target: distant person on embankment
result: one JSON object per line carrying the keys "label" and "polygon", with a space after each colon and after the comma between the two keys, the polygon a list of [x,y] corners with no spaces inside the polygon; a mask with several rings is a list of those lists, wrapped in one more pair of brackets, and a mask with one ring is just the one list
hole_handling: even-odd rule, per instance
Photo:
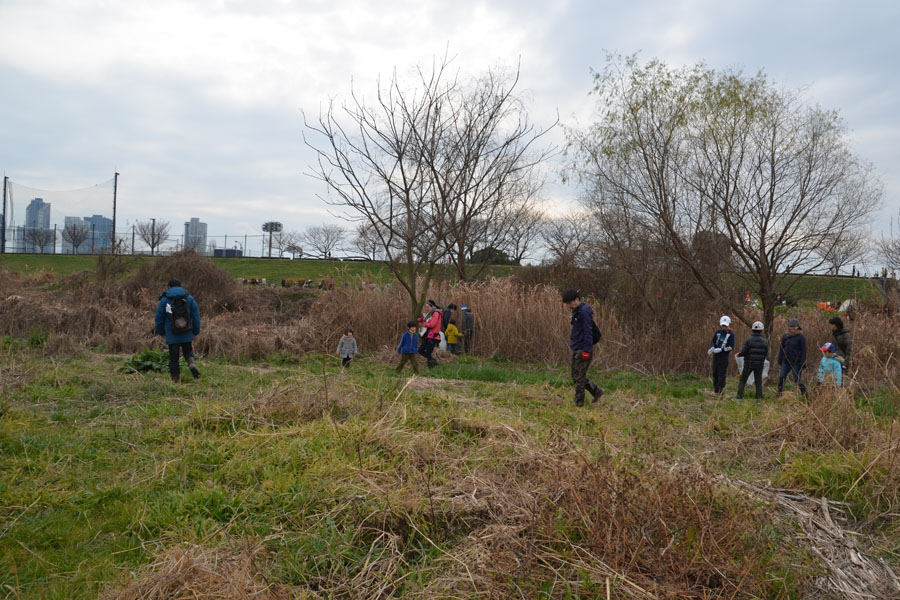
{"label": "distant person on embankment", "polygon": [[199,378],[200,373],[197,368],[192,344],[194,336],[200,334],[200,314],[198,304],[176,278],[168,281],[169,289],[161,295],[155,316],[155,321],[157,334],[165,337],[169,350],[169,370],[172,381],[178,383],[180,379],[179,353],[183,354],[194,379]]}
{"label": "distant person on embankment", "polygon": [[596,326],[593,320],[593,309],[581,300],[579,293],[575,290],[568,290],[562,296],[562,301],[572,312],[571,320],[570,349],[572,353],[571,373],[575,387],[575,404],[580,407],[584,405],[585,389],[591,393],[593,402],[597,401],[603,394],[603,390],[586,376],[592,360]]}

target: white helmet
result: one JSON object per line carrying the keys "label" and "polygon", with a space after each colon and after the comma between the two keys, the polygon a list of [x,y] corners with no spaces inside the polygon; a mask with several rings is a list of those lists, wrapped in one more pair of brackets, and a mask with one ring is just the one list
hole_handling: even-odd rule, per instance
{"label": "white helmet", "polygon": [[720,325],[728,327],[731,323],[731,320],[729,316],[726,315],[721,317],[720,321]]}
{"label": "white helmet", "polygon": [[761,321],[757,321],[752,324],[751,330],[756,331],[763,331],[764,329],[764,325]]}

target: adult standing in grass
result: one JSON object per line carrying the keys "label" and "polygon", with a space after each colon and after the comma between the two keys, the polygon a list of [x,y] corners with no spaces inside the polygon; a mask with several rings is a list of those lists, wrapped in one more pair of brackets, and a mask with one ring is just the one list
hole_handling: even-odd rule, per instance
{"label": "adult standing in grass", "polygon": [[418,322],[426,329],[420,343],[419,353],[426,359],[428,368],[437,367],[437,362],[433,357],[434,348],[439,344],[440,339],[442,316],[442,311],[433,300],[429,300],[427,304],[427,309],[423,316],[418,318]]}
{"label": "adult standing in grass", "polygon": [[712,376],[714,385],[714,393],[718,394],[723,392],[725,388],[727,379],[727,373],[730,355],[735,345],[735,337],[734,333],[730,328],[731,320],[729,316],[725,315],[720,318],[720,328],[714,333],[708,353],[713,356]]}
{"label": "adult standing in grass", "polygon": [[179,362],[180,354],[184,356],[194,379],[199,378],[200,374],[197,368],[192,345],[193,338],[200,333],[200,314],[198,304],[177,279],[173,279],[168,282],[169,289],[160,296],[155,316],[156,331],[160,335],[165,337],[169,350],[169,370],[172,381],[176,383],[180,381],[180,371]]}
{"label": "adult standing in grass", "polygon": [[781,368],[778,380],[778,394],[782,394],[785,380],[790,374],[804,396],[808,395],[807,390],[802,380],[803,373],[807,360],[807,342],[800,326],[799,319],[791,318],[788,322],[788,330],[781,338],[779,354],[777,361]]}
{"label": "adult standing in grass", "polygon": [[474,317],[471,309],[465,304],[463,304],[460,309],[461,313],[461,320],[464,352],[468,354],[470,350],[470,346],[474,329]]}
{"label": "adult standing in grass", "polygon": [[762,335],[764,326],[762,322],[757,321],[752,324],[752,334],[743,344],[741,350],[736,356],[743,357],[744,363],[735,400],[742,400],[745,387],[751,373],[753,373],[757,400],[761,400],[763,396],[763,385],[762,376],[768,351],[768,340]]}
{"label": "adult standing in grass", "polygon": [[842,374],[842,381],[846,381],[846,376],[848,372],[850,361],[852,342],[852,336],[850,330],[846,328],[840,317],[835,316],[828,321],[833,333],[833,342],[835,346],[835,359],[841,364]]}
{"label": "adult standing in grass", "polygon": [[562,302],[572,310],[571,322],[570,347],[572,354],[572,363],[571,370],[573,381],[575,385],[575,404],[580,407],[584,405],[584,398],[586,389],[590,392],[595,403],[602,395],[604,391],[587,377],[587,372],[592,360],[594,341],[594,331],[596,327],[593,320],[593,309],[581,300],[579,293],[575,290],[568,290],[562,296]]}

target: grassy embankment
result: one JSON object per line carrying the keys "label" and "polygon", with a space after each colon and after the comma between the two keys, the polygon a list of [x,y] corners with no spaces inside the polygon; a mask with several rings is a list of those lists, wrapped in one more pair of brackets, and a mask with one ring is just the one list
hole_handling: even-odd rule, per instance
{"label": "grassy embankment", "polygon": [[[490,591],[551,598],[603,597],[608,584],[614,597],[636,598],[657,580],[662,589],[707,589],[709,597],[799,598],[822,566],[795,539],[795,527],[726,485],[710,487],[694,474],[705,470],[762,483],[769,481],[848,502],[857,519],[866,519],[884,508],[885,481],[861,446],[820,434],[803,437],[811,409],[791,395],[779,401],[737,403],[710,395],[706,378],[691,376],[650,377],[630,372],[606,373],[603,406],[574,410],[566,369],[463,359],[410,380],[398,378],[378,356],[361,357],[344,373],[333,356],[277,357],[265,362],[238,364],[203,360],[201,380],[173,386],[165,374],[127,375],[117,371],[126,357],[88,354],[68,359],[42,357],[39,343],[5,338],[0,346],[3,397],[0,420],[0,591],[3,598],[88,598],[119,589],[122,598],[158,598],[147,590],[232,567],[251,576],[226,580],[235,596],[272,585],[262,597],[449,597],[488,597]],[[882,433],[891,422],[862,403],[840,416],[841,429],[858,417]],[[882,525],[873,541],[882,555],[896,561],[900,537]],[[827,414],[817,414],[814,421],[833,425]],[[204,567],[187,573],[191,559]],[[132,577],[137,587],[121,592]]]}
{"label": "grassy embankment", "polygon": [[[214,263],[236,277],[245,278],[266,278],[267,282],[279,283],[286,279],[302,280],[311,279],[316,282],[334,276],[336,281],[350,278],[357,278],[384,284],[392,279],[389,270],[383,264],[361,261],[338,261],[334,260],[242,258],[212,258]],[[6,254],[0,256],[0,266],[15,272],[30,274],[45,272],[63,275],[96,269],[97,260],[96,256],[72,255]],[[492,266],[486,270],[492,275],[502,277],[512,273],[516,267]],[[438,266],[437,277],[450,278],[456,273],[446,266]],[[156,260],[148,256],[134,257],[134,269],[143,261]]]}

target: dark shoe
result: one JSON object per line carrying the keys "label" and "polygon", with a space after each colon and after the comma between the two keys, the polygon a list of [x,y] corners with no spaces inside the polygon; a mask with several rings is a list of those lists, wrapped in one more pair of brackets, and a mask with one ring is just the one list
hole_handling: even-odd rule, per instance
{"label": "dark shoe", "polygon": [[428,368],[433,368],[437,366],[438,364],[439,363],[435,360],[429,360],[431,361],[427,361],[427,364]]}
{"label": "dark shoe", "polygon": [[200,375],[200,373],[196,366],[191,366],[189,367],[194,380],[199,379]]}
{"label": "dark shoe", "polygon": [[576,407],[583,407],[584,405],[584,401],[582,400],[576,400],[575,403]]}
{"label": "dark shoe", "polygon": [[598,386],[595,386],[594,390],[591,391],[592,397],[592,402],[595,403],[603,396],[604,390]]}
{"label": "dark shoe", "polygon": [[171,381],[174,383],[179,383],[180,381],[180,375],[171,375]]}

